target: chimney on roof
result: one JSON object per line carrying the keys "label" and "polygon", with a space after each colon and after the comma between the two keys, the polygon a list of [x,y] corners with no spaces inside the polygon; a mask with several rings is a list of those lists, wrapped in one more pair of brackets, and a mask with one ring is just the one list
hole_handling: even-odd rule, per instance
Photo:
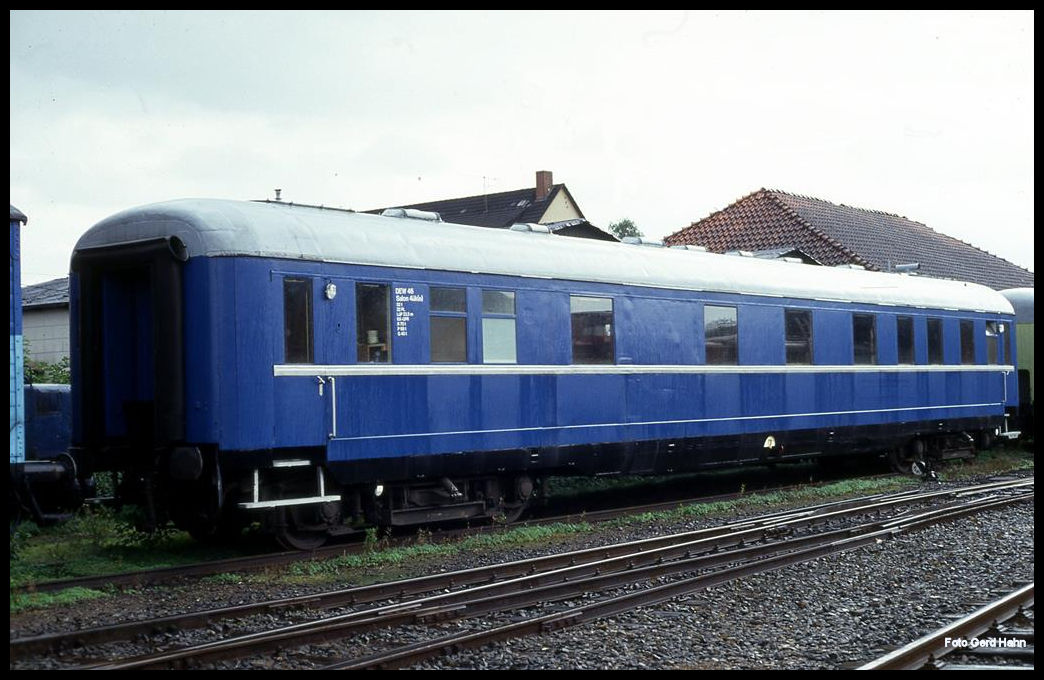
{"label": "chimney on roof", "polygon": [[540,201],[545,199],[550,194],[552,186],[552,171],[541,170],[536,172],[536,185],[535,200]]}

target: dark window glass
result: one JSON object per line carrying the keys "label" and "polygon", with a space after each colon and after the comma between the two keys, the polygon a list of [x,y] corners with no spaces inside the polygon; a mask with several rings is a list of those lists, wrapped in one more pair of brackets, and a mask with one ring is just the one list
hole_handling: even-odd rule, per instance
{"label": "dark window glass", "polygon": [[960,320],[960,327],[961,359],[961,364],[975,364],[975,347],[974,324],[972,320]]}
{"label": "dark window glass", "polygon": [[902,316],[898,316],[897,322],[898,364],[911,364],[915,363],[914,339],[914,326],[912,317]]}
{"label": "dark window glass", "polygon": [[853,314],[853,364],[875,364],[877,360],[876,343],[876,319],[875,315]]}
{"label": "dark window glass", "polygon": [[515,293],[508,291],[483,291],[482,347],[483,363],[501,363],[512,364],[517,362],[516,344]]}
{"label": "dark window glass", "polygon": [[810,311],[804,310],[785,310],[785,326],[786,364],[812,364],[812,315]]}
{"label": "dark window glass", "polygon": [[999,346],[1001,331],[1001,323],[994,321],[986,321],[986,334],[987,364],[999,364]]}
{"label": "dark window glass", "polygon": [[1007,336],[1007,339],[1005,363],[1009,365],[1014,365],[1015,353],[1015,343],[1016,345],[1015,333],[1011,324],[1003,323],[1001,326],[1002,334]]}
{"label": "dark window glass", "polygon": [[445,288],[431,287],[430,292],[430,341],[431,363],[467,363],[467,355],[466,288]]}
{"label": "dark window glass", "polygon": [[722,307],[706,305],[704,309],[704,322],[706,357],[706,364],[719,364],[734,365],[738,363],[738,334],[737,311],[735,307]]}
{"label": "dark window glass", "polygon": [[613,322],[613,301],[609,298],[602,298],[571,296],[570,301],[573,364],[613,364],[615,360]]}
{"label": "dark window glass", "polygon": [[312,292],[312,280],[308,278],[284,278],[284,322],[285,362],[290,364],[301,363],[313,363]]}
{"label": "dark window glass", "polygon": [[430,295],[430,311],[435,312],[466,313],[466,298],[465,289],[461,288],[438,288],[432,287]]}
{"label": "dark window glass", "polygon": [[483,304],[482,314],[494,314],[515,315],[515,293],[508,291],[494,291],[484,290],[482,294]]}
{"label": "dark window glass", "polygon": [[937,318],[928,318],[927,322],[928,364],[942,364],[944,355],[943,352],[943,337],[942,320]]}
{"label": "dark window glass", "polygon": [[389,362],[391,355],[391,339],[390,288],[387,284],[374,284],[356,283],[357,344],[357,361],[363,363],[372,362],[377,363]]}
{"label": "dark window glass", "polygon": [[467,317],[447,316],[431,316],[431,362],[436,363],[467,363],[467,345],[466,341],[467,327]]}

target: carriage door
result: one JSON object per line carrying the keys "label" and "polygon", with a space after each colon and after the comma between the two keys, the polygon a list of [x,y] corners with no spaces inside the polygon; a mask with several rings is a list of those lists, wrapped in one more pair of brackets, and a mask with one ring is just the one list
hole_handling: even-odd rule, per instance
{"label": "carriage door", "polygon": [[183,244],[173,237],[76,251],[71,268],[77,276],[80,293],[72,315],[78,347],[78,360],[74,360],[74,443],[99,450],[128,443],[128,454],[181,441],[184,436],[184,385],[181,268],[187,257]]}
{"label": "carriage door", "polygon": [[154,440],[153,417],[155,392],[153,320],[149,272],[147,268],[108,271],[101,278],[101,305],[104,340],[102,347],[101,368],[104,375],[104,428],[106,439],[126,439],[133,442],[150,442]]}

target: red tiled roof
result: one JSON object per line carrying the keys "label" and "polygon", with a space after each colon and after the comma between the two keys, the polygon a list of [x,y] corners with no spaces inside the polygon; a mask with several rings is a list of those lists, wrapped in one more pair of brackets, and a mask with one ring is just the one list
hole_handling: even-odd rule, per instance
{"label": "red tiled roof", "polygon": [[796,246],[825,265],[858,264],[872,270],[886,271],[891,265],[918,262],[920,275],[971,281],[997,289],[1033,286],[1034,273],[959,240],[939,233],[922,224],[894,214],[839,205],[822,200],[763,188],[740,199],[729,206],[667,237],[664,241],[671,245],[687,244],[703,246],[716,253],[735,249],[762,250],[783,246]]}

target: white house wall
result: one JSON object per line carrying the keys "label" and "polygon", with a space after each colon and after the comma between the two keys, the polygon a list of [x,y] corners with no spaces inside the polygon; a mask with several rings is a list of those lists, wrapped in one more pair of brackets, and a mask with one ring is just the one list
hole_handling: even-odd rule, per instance
{"label": "white house wall", "polygon": [[540,219],[541,223],[548,223],[574,219],[582,217],[577,208],[569,198],[566,191],[560,189],[557,194]]}
{"label": "white house wall", "polygon": [[57,363],[63,358],[69,356],[70,345],[69,338],[69,314],[68,307],[37,310],[25,309],[23,313],[23,334],[26,359],[51,363]]}

